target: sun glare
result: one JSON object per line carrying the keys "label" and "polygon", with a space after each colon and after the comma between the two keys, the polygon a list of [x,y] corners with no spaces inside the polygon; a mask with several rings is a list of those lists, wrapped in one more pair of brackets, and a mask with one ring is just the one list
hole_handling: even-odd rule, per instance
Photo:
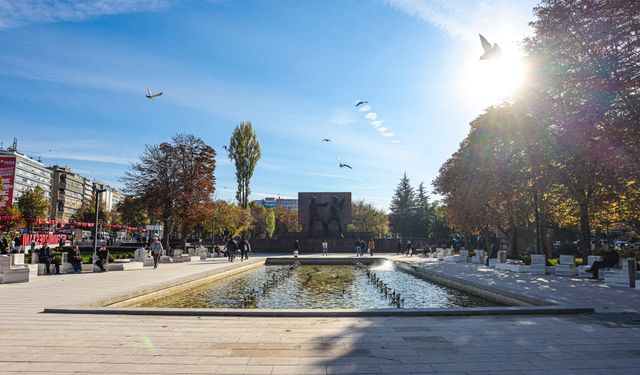
{"label": "sun glare", "polygon": [[514,95],[524,82],[526,77],[526,71],[523,60],[522,55],[518,53],[503,51],[502,55],[495,59],[481,61],[476,59],[468,62],[464,68],[464,72],[461,76],[462,80],[459,87],[474,105],[479,105],[483,107],[497,104]]}

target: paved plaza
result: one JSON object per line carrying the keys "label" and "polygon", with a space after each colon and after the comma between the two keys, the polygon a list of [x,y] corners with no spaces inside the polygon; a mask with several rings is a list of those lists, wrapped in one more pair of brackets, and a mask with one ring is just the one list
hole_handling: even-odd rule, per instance
{"label": "paved plaza", "polygon": [[597,312],[592,315],[445,317],[290,318],[200,317],[110,315],[85,315],[43,314],[43,308],[60,305],[79,305],[228,266],[226,260],[219,258],[203,262],[163,264],[156,270],[149,268],[120,272],[36,277],[29,283],[0,285],[0,317],[3,323],[0,329],[0,374],[33,373],[127,373],[286,374],[412,374],[435,373],[468,374],[640,374],[640,291],[620,288],[610,288],[590,281],[546,276],[536,276],[482,269],[469,265],[398,256],[388,256],[392,259],[417,263],[426,268],[477,283],[514,291],[563,304],[593,305]]}

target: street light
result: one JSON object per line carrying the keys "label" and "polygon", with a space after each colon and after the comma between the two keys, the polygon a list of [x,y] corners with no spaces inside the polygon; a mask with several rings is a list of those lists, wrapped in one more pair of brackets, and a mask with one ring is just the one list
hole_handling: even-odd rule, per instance
{"label": "street light", "polygon": [[100,199],[100,194],[107,191],[105,190],[107,189],[98,189],[96,190],[95,191],[96,195],[95,210],[95,214],[94,239],[94,258],[95,258],[97,251],[97,246],[98,236],[97,238],[98,230],[99,206]]}

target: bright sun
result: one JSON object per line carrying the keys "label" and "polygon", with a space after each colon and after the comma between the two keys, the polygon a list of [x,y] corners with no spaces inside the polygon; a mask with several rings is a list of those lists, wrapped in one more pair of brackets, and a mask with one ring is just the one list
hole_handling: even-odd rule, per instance
{"label": "bright sun", "polygon": [[502,50],[503,54],[499,57],[495,59],[482,61],[478,60],[468,62],[464,68],[464,73],[461,78],[460,87],[474,104],[484,107],[501,103],[504,100],[516,93],[525,80],[526,71],[521,54]]}

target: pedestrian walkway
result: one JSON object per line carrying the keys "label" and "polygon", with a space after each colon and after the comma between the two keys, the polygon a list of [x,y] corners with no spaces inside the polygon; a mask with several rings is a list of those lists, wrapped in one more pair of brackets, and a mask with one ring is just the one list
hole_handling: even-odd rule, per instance
{"label": "pedestrian walkway", "polygon": [[[41,314],[45,306],[80,304],[227,266],[226,258],[216,258],[203,262],[161,264],[159,268],[105,273],[37,277],[31,283],[0,285],[0,353],[0,374],[162,373],[253,374],[425,374],[437,373],[458,374],[637,374],[640,370],[640,327],[615,324],[588,316],[528,316],[443,318],[427,317],[286,318],[139,316]],[[414,257],[411,261],[441,272],[468,274],[486,282],[526,283],[526,278],[483,271],[452,263],[431,263]],[[553,289],[564,289],[552,280]]]}

